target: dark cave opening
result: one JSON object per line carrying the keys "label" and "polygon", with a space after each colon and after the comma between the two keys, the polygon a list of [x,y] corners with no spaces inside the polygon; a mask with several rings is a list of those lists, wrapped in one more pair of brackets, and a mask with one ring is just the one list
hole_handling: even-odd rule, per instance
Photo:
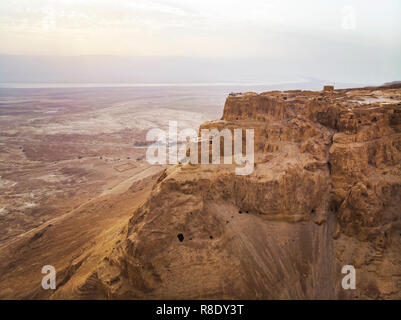
{"label": "dark cave opening", "polygon": [[327,163],[330,175],[331,173],[332,175],[332,166],[330,161],[327,162]]}
{"label": "dark cave opening", "polygon": [[180,232],[177,236],[178,240],[181,242],[183,242],[184,238],[183,234],[181,233]]}

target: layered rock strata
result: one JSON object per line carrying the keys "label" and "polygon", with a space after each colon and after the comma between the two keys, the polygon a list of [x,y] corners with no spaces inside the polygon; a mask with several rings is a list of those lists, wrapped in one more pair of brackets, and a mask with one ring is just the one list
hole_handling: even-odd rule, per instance
{"label": "layered rock strata", "polygon": [[[201,129],[254,129],[255,164],[251,175],[241,176],[235,174],[235,165],[182,164],[169,167],[159,178],[145,204],[135,211],[112,252],[86,278],[68,283],[55,293],[54,297],[90,297],[152,299],[354,299],[401,298],[401,88],[382,88],[317,91],[296,91],[235,94],[227,97],[222,120],[202,124]],[[354,265],[356,272],[356,290],[343,290],[341,283],[344,276],[341,272],[343,265]]]}

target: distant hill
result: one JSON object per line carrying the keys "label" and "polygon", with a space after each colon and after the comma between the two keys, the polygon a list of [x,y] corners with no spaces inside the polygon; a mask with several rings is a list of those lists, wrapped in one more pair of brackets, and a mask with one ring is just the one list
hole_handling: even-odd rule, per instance
{"label": "distant hill", "polygon": [[382,85],[386,86],[401,85],[401,81],[394,81],[390,82],[387,82]]}

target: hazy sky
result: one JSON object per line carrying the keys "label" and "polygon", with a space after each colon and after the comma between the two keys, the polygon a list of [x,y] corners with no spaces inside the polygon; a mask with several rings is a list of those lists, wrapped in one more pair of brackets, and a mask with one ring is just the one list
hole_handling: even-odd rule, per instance
{"label": "hazy sky", "polygon": [[8,0],[0,2],[0,54],[49,55],[109,55],[142,56],[179,56],[203,58],[250,58],[277,59],[283,62],[321,65],[333,61],[350,65],[356,63],[360,68],[374,64],[391,77],[398,76],[401,69],[401,0],[342,0],[332,1],[310,0],[197,0],[54,0]]}
{"label": "hazy sky", "polygon": [[162,56],[183,55],[187,56],[232,57],[266,56],[274,57],[295,54],[287,49],[298,49],[305,52],[307,48],[300,48],[300,42],[306,41],[305,46],[314,41],[322,41],[334,44],[341,43],[345,51],[347,45],[370,47],[384,47],[388,49],[395,45],[400,49],[401,17],[401,1],[397,0],[324,1],[318,0],[283,0],[277,1],[255,0],[156,0],[8,0],[0,2],[0,31],[1,53],[22,54],[60,54],[64,55],[97,54],[139,55],[143,56],[156,55]]}

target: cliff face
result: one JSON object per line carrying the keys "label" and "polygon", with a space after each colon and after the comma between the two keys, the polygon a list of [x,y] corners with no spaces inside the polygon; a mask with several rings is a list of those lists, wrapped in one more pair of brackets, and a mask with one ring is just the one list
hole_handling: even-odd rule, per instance
{"label": "cliff face", "polygon": [[[275,299],[401,298],[401,123],[401,88],[370,88],[318,92],[294,91],[231,95],[227,98],[222,119],[218,121],[205,123],[200,128],[218,129],[251,128],[255,130],[255,163],[253,173],[247,176],[235,175],[235,165],[198,165],[186,164],[169,167],[158,180],[145,204],[135,211],[112,253],[106,257],[88,277],[78,283],[68,283],[55,293],[55,297],[75,296],[80,297],[191,299],[204,298]],[[353,265],[356,270],[356,290],[344,290],[341,285],[343,275],[340,269],[345,265]]]}

